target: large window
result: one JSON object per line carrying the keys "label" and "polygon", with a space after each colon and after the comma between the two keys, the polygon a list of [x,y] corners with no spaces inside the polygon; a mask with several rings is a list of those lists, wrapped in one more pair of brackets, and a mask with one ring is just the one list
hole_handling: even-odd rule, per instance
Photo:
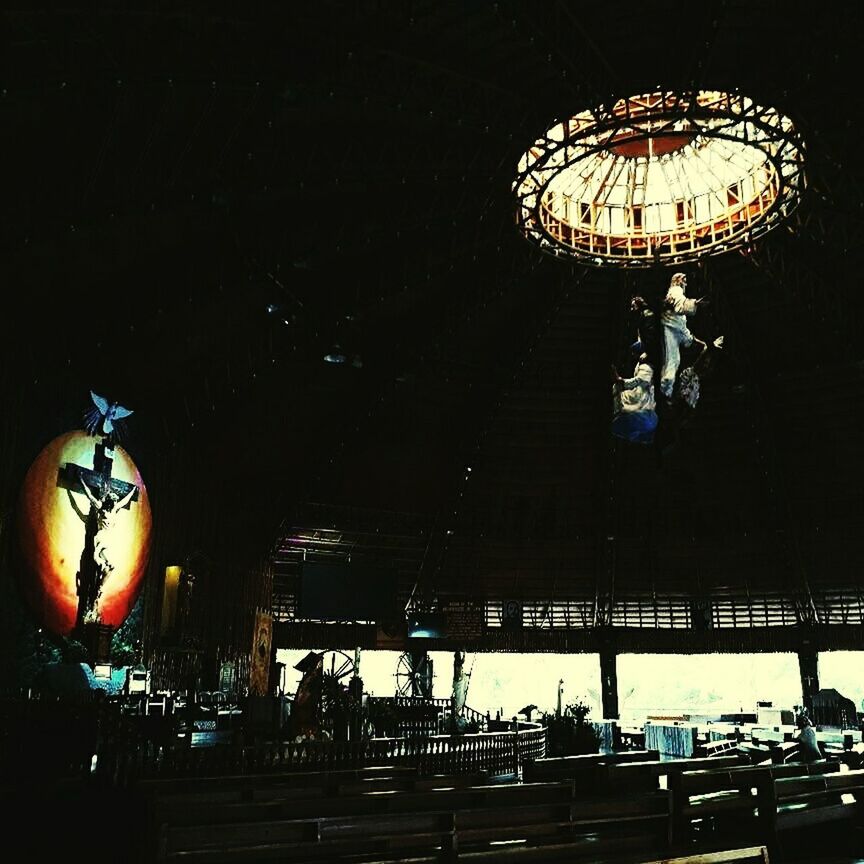
{"label": "large window", "polygon": [[[592,654],[467,653],[464,670],[470,673],[467,701],[469,707],[492,716],[512,717],[529,704],[535,704],[540,711],[553,711],[556,707],[559,681],[563,679],[562,701],[565,706],[578,700],[590,704],[592,717],[600,718],[599,673],[599,658]],[[360,672],[364,683],[364,692],[377,696],[393,696],[396,689],[399,651],[362,651]],[[453,656],[451,652],[428,652],[433,664],[433,697],[447,699],[452,694]],[[302,674],[293,668],[309,651],[280,649],[277,653],[278,661],[286,664],[284,688],[287,694],[293,695]],[[344,652],[352,657],[354,652]]]}
{"label": "large window", "polygon": [[819,679],[821,688],[833,688],[854,702],[857,711],[864,711],[864,678],[861,673],[864,668],[864,652],[858,651],[837,651],[819,653]]}
{"label": "large window", "polygon": [[627,654],[618,657],[618,678],[619,700],[622,720],[641,723],[648,714],[673,716],[687,714],[696,717],[712,717],[722,713],[755,712],[757,701],[771,701],[774,706],[791,709],[801,701],[801,688],[796,654],[713,654],[689,655]]}
{"label": "large window", "polygon": [[[703,654],[699,655],[623,654],[617,658],[619,706],[623,722],[641,725],[647,715],[679,716],[686,714],[696,719],[717,717],[722,713],[756,712],[756,702],[766,701],[790,710],[801,703],[801,687],[797,656],[791,653],[778,654]],[[569,654],[467,653],[464,669],[471,674],[466,704],[480,712],[509,719],[528,705],[536,705],[539,711],[555,711],[559,682],[563,680],[562,705],[583,701],[591,707],[591,718],[601,718],[599,657],[595,654]],[[821,652],[820,657],[820,686],[834,688],[853,701],[858,709],[864,707],[864,681],[859,674],[864,665],[864,652]],[[396,693],[400,651],[362,651],[360,671],[365,692],[376,696],[391,696]],[[433,698],[448,699],[452,693],[453,653],[434,651],[428,653],[433,665]],[[289,697],[294,695],[302,673],[293,668],[309,651],[279,649],[277,659],[286,666],[282,684]],[[337,673],[342,671],[345,684],[351,675],[342,668],[342,655],[328,656]],[[343,656],[353,661],[354,651],[345,651]]]}

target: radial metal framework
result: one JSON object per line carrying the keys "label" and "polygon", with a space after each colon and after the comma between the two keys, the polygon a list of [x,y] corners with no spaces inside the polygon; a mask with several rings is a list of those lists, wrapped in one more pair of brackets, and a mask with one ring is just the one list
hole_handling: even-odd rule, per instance
{"label": "radial metal framework", "polygon": [[517,198],[517,221],[526,236],[547,252],[593,266],[645,267],[680,263],[745,246],[785,220],[797,208],[804,186],[804,142],[788,116],[738,93],[699,90],[695,92],[660,91],[618,100],[614,104],[586,110],[556,123],[521,156],[513,188]]}

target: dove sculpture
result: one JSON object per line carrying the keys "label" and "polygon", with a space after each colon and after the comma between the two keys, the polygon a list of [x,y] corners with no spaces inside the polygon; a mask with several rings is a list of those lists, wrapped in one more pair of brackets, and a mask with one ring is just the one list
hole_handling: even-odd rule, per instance
{"label": "dove sculpture", "polygon": [[91,435],[98,429],[101,422],[101,430],[106,436],[115,431],[115,421],[121,420],[131,415],[133,411],[116,402],[112,402],[90,390],[90,392],[95,408],[90,409],[85,416],[87,430]]}

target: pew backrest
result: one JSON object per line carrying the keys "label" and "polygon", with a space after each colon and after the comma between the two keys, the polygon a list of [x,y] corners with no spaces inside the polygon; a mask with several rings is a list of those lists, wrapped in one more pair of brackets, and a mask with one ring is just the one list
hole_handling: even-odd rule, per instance
{"label": "pew backrest", "polygon": [[241,821],[258,823],[282,819],[319,818],[380,813],[405,813],[429,810],[448,810],[497,806],[502,808],[531,804],[569,803],[574,797],[574,781],[560,781],[546,783],[524,784],[481,785],[470,787],[447,786],[394,793],[369,791],[352,795],[320,795],[303,798],[265,798],[231,802],[187,802],[180,806],[173,801],[155,803],[152,822],[158,826],[235,823]]}
{"label": "pew backrest", "polygon": [[346,814],[336,817],[273,820],[264,822],[236,822],[218,825],[165,825],[160,835],[159,858],[163,861],[242,862],[257,861],[261,858],[287,860],[320,857],[335,861],[361,853],[382,855],[392,850],[413,849],[420,855],[437,854],[437,850],[460,850],[459,860],[490,852],[489,844],[510,840],[524,840],[546,844],[561,842],[562,830],[574,852],[583,846],[586,850],[614,850],[621,844],[636,844],[633,848],[663,848],[667,840],[669,794],[663,792],[635,799],[582,801],[570,800],[539,802],[534,798],[504,802],[500,800],[484,802],[489,806],[403,813]]}
{"label": "pew backrest", "polygon": [[734,767],[718,771],[703,770],[683,773],[670,778],[670,791],[672,799],[672,837],[677,840],[688,833],[693,819],[716,818],[729,815],[735,819],[738,828],[746,828],[742,821],[749,814],[750,819],[758,818],[762,824],[766,819],[766,808],[772,810],[776,807],[773,797],[773,782],[778,779],[817,776],[839,772],[839,763],[825,762],[821,763],[795,763],[771,765]]}
{"label": "pew backrest", "polygon": [[659,778],[663,776],[670,777],[684,772],[705,769],[713,769],[730,768],[742,765],[743,759],[737,754],[725,756],[676,759],[601,765],[602,771],[599,780],[607,789],[644,789],[656,787]]}
{"label": "pew backrest", "polygon": [[419,813],[357,815],[299,820],[284,820],[261,823],[234,823],[216,826],[176,826],[164,829],[159,837],[159,861],[179,861],[190,858],[202,862],[260,861],[263,857],[287,860],[294,858],[325,857],[329,860],[364,852],[373,854],[391,849],[418,849],[451,848],[454,831],[454,816],[452,812],[425,812]]}
{"label": "pew backrest", "polygon": [[411,778],[420,776],[416,766],[373,766],[364,768],[311,771],[290,771],[208,776],[200,777],[148,778],[137,781],[136,790],[145,797],[170,793],[193,792],[209,788],[228,789],[248,789],[269,786],[286,788],[290,786],[307,788],[315,786],[326,786],[355,780],[389,778]]}
{"label": "pew backrest", "polygon": [[838,821],[861,820],[864,815],[864,769],[804,777],[789,777],[775,780],[766,794],[768,798],[766,806],[771,808],[767,816],[774,833]]}
{"label": "pew backrest", "polygon": [[781,779],[789,777],[812,776],[838,772],[840,767],[839,763],[826,761],[810,763],[791,763],[751,766],[735,766],[721,770],[712,770],[706,769],[681,772],[674,787],[683,795],[689,797],[724,791],[754,787],[757,783],[766,778]]}
{"label": "pew backrest", "polygon": [[596,766],[602,764],[619,764],[659,760],[659,752],[655,750],[626,750],[613,752],[556,757],[545,757],[533,760],[527,760],[523,766],[523,778],[527,781],[535,781],[574,778],[581,779],[593,777],[596,771]]}
{"label": "pew backrest", "polygon": [[645,862],[643,864],[734,864],[769,864],[768,850],[764,845],[733,850],[698,854],[682,857],[667,859],[661,861]]}

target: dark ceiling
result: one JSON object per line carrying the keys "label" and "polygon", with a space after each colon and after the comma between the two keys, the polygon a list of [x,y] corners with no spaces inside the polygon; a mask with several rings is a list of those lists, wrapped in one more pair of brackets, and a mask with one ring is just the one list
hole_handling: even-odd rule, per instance
{"label": "dark ceiling", "polygon": [[[2,384],[4,513],[9,514],[24,470],[48,439],[81,423],[91,388],[134,409],[125,443],[141,468],[153,502],[160,563],[197,551],[238,562],[265,558],[276,538],[302,529],[336,528],[345,548],[396,557],[408,576],[421,570],[441,591],[567,597],[609,589],[663,593],[857,590],[864,559],[860,406],[864,403],[861,238],[860,8],[733,1],[715,4],[472,2],[130,2],[25,7],[3,14],[0,239],[4,291]],[[727,338],[723,362],[677,446],[665,452],[616,444],[609,434],[609,363],[626,361],[626,301],[632,291],[659,291],[669,273],[588,270],[540,255],[516,232],[510,186],[519,154],[556,117],[657,86],[736,88],[791,115],[808,140],[808,193],[794,220],[746,254],[733,253],[690,268],[691,283],[713,300],[697,332]],[[355,362],[333,365],[322,360],[334,342]]]}

